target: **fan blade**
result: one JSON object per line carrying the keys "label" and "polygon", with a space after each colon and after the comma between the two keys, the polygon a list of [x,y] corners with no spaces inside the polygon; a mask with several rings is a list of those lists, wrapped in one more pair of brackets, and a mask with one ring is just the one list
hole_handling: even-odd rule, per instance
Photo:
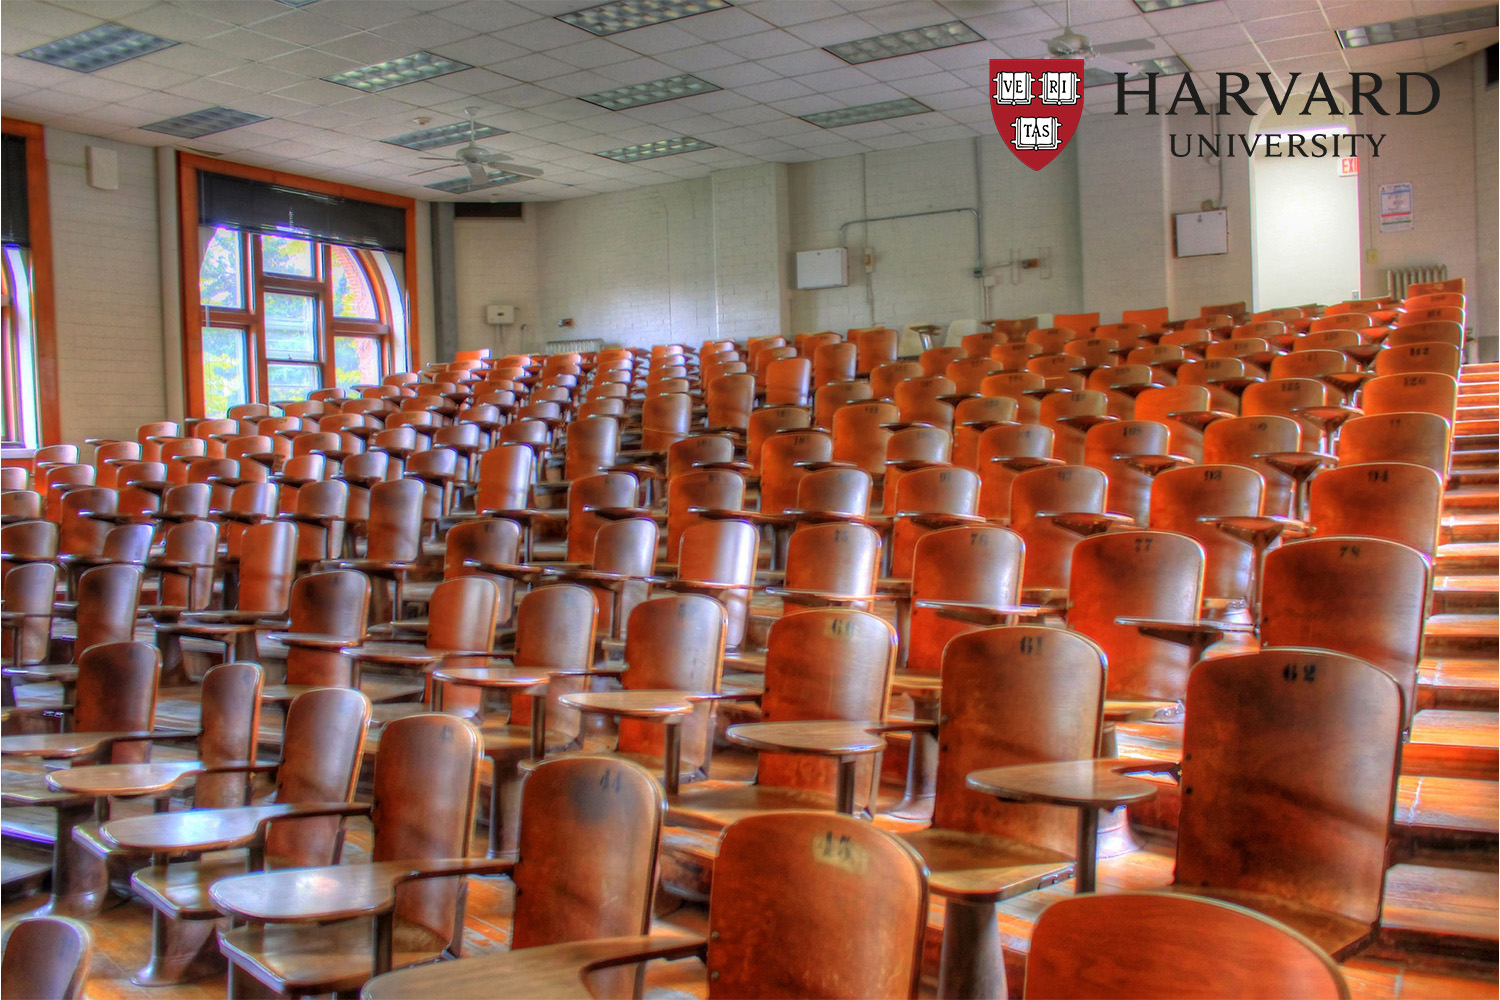
{"label": "fan blade", "polygon": [[489,179],[488,175],[482,164],[470,162],[465,165],[472,180],[475,184],[486,183]]}
{"label": "fan blade", "polygon": [[499,168],[502,172],[529,177],[538,177],[543,175],[543,169],[539,167],[519,164],[509,164]]}
{"label": "fan blade", "polygon": [[430,168],[408,174],[408,176],[418,176],[447,169],[447,166]]}
{"label": "fan blade", "polygon": [[1139,68],[1130,63],[1107,57],[1097,57],[1089,61],[1089,67],[1111,74],[1123,73],[1129,76],[1137,76],[1141,74]]}
{"label": "fan blade", "polygon": [[453,157],[441,157],[421,156],[419,160],[442,162],[451,164],[457,162]]}
{"label": "fan blade", "polygon": [[511,161],[514,157],[499,151],[484,150],[478,158],[481,162],[502,162]]}
{"label": "fan blade", "polygon": [[1153,43],[1144,39],[1136,39],[1136,40],[1107,43],[1094,46],[1094,51],[1099,54],[1127,53],[1131,52],[1150,51],[1154,49]]}

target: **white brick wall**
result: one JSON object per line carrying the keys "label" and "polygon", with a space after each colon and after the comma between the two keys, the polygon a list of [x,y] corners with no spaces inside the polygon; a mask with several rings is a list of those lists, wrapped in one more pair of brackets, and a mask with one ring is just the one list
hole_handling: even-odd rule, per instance
{"label": "white brick wall", "polygon": [[[62,441],[77,442],[89,437],[133,437],[139,424],[162,419],[166,411],[162,353],[160,261],[154,150],[48,128],[46,132],[50,215],[53,239],[61,429]],[[95,190],[86,183],[85,147],[91,145],[118,151],[119,190]]]}
{"label": "white brick wall", "polygon": [[1101,322],[1117,322],[1123,309],[1154,308],[1169,304],[1168,273],[1172,250],[1168,225],[1163,222],[1166,212],[1166,134],[1160,118],[1097,116],[1087,117],[1084,128],[1075,141],[1080,144],[1078,165],[1083,291],[1081,298],[1090,312],[1101,311]]}
{"label": "white brick wall", "polygon": [[[787,291],[788,222],[787,167],[782,164],[764,164],[716,172],[711,176],[713,232],[712,256],[717,310],[714,337],[736,339],[785,333],[790,319]],[[709,335],[706,329],[699,341]]]}
{"label": "white brick wall", "polygon": [[1500,89],[1485,89],[1484,58],[1482,54],[1470,60],[1474,83],[1473,111],[1474,121],[1475,167],[1474,174],[1476,234],[1476,266],[1469,278],[1469,323],[1480,339],[1480,351],[1483,360],[1495,360],[1497,356],[1496,336],[1500,336],[1500,323],[1497,319],[1497,275],[1500,271],[1497,249],[1500,237],[1497,233],[1497,217],[1500,213],[1497,203],[1497,120],[1497,99]]}
{"label": "white brick wall", "polygon": [[[707,178],[536,206],[539,322],[529,333],[527,347],[539,347],[551,338],[596,337],[631,347],[674,341],[702,342],[714,329],[712,182]],[[574,327],[560,330],[555,323],[566,316],[574,319]]]}
{"label": "white brick wall", "polygon": [[[522,352],[536,336],[548,332],[541,329],[535,217],[537,206],[527,205],[523,220],[505,219],[454,219],[454,249],[459,349],[491,348],[497,355]],[[507,304],[517,306],[517,323],[497,329],[484,322],[484,306]]]}

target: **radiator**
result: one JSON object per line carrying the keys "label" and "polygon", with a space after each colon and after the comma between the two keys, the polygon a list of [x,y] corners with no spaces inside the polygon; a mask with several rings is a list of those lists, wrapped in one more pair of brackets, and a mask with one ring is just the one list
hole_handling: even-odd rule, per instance
{"label": "radiator", "polygon": [[1412,284],[1448,280],[1448,270],[1446,265],[1428,265],[1387,270],[1390,297],[1404,299],[1407,295],[1407,289]]}
{"label": "radiator", "polygon": [[547,341],[546,346],[546,353],[551,354],[599,352],[603,347],[603,340],[599,338],[575,338],[561,340]]}

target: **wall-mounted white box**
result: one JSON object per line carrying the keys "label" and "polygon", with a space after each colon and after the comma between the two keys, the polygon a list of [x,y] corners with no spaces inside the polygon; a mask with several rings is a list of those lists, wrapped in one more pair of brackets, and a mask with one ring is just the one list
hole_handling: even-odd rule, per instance
{"label": "wall-mounted white box", "polygon": [[848,253],[846,248],[840,247],[830,249],[800,252],[796,253],[796,288],[801,289],[840,287],[848,286]]}
{"label": "wall-mounted white box", "polygon": [[485,310],[486,323],[493,325],[513,325],[516,321],[516,307],[512,305],[486,305]]}

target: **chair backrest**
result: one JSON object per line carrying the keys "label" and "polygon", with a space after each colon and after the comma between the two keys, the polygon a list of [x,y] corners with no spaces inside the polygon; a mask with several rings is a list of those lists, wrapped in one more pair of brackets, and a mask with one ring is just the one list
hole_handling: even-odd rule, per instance
{"label": "chair backrest", "polygon": [[[259,665],[251,662],[233,662],[216,665],[205,674],[201,683],[201,729],[198,741],[198,760],[211,764],[248,761],[256,756],[263,676]],[[204,774],[197,777],[194,787],[194,808],[212,808],[247,805],[249,801],[250,784],[244,774]]]}
{"label": "chair backrest", "polygon": [[[1017,475],[1026,470],[1024,462],[1017,468],[1008,463],[1016,459],[1050,459],[1054,436],[1051,428],[1032,423],[1006,423],[987,428],[980,434],[977,448],[976,467],[982,479],[977,512],[987,519],[1003,521],[1010,517],[1012,485]],[[955,454],[959,444],[955,439]]]}
{"label": "chair backrest", "polygon": [[[83,649],[77,656],[78,674],[72,723],[76,732],[145,731],[153,727],[161,655],[150,644],[127,640],[118,641],[105,640]],[[147,759],[148,743],[125,743],[114,746],[112,763],[140,762]]]}
{"label": "chair backrest", "polygon": [[673,477],[668,483],[668,525],[666,559],[670,562],[677,561],[683,532],[689,527],[704,520],[704,516],[693,512],[692,508],[704,508],[718,510],[740,510],[744,508],[744,477],[734,471],[719,469],[695,469]]}
{"label": "chair backrest", "polygon": [[[335,636],[356,643],[365,634],[371,590],[370,580],[365,574],[352,570],[335,570],[303,575],[294,582],[289,599],[290,632]],[[338,649],[313,648],[297,645],[288,647],[286,663],[286,684],[347,687],[352,679],[350,658]]]}
{"label": "chair backrest", "polygon": [[[629,668],[622,677],[626,690],[718,691],[721,676],[727,617],[722,604],[703,595],[675,595],[644,600],[630,614],[624,657]],[[712,703],[702,703],[680,723],[681,758],[685,771],[707,767],[713,744]],[[618,746],[622,752],[661,757],[664,751],[664,727],[654,722],[620,718]]]}
{"label": "chair backrest", "polygon": [[803,464],[829,462],[833,457],[833,440],[828,434],[812,430],[800,430],[777,434],[766,441],[761,452],[760,510],[778,514],[787,509],[796,507],[799,483],[809,473]]}
{"label": "chair backrest", "polygon": [[370,491],[370,502],[367,555],[372,559],[399,561],[410,561],[420,557],[423,507],[425,496],[425,484],[415,479],[400,479],[375,484]]}
{"label": "chair backrest", "polygon": [[1137,617],[1191,622],[1199,615],[1204,557],[1202,546],[1188,536],[1162,531],[1124,531],[1086,537],[1075,547],[1069,591],[1068,626],[1098,643],[1107,652],[1110,697],[1181,701],[1192,662],[1188,647],[1146,635],[1133,625],[1116,624],[1117,617]]}
{"label": "chair backrest", "polygon": [[1408,718],[1414,709],[1430,567],[1419,550],[1396,542],[1365,536],[1314,537],[1283,545],[1267,554],[1263,566],[1260,638],[1266,646],[1314,646],[1355,656],[1385,671],[1395,679],[1404,697]]}
{"label": "chair backrest", "polygon": [[1192,465],[1168,470],[1157,477],[1152,486],[1150,506],[1150,528],[1188,535],[1204,548],[1205,563],[1203,595],[1206,600],[1240,602],[1246,599],[1254,569],[1254,550],[1250,544],[1198,519],[1205,516],[1260,516],[1262,507],[1263,482],[1259,474],[1252,469],[1236,465]]}
{"label": "chair backrest", "polygon": [[1418,372],[1437,372],[1457,378],[1462,364],[1462,354],[1454,344],[1435,341],[1415,341],[1396,346],[1389,346],[1377,355],[1375,361],[1375,371],[1380,376]]}
{"label": "chair backrest", "polygon": [[913,560],[911,594],[913,603],[908,631],[907,670],[917,673],[936,674],[942,669],[942,654],[947,643],[956,636],[973,630],[975,626],[943,616],[931,608],[917,607],[915,602],[929,600],[969,602],[994,607],[1013,606],[1018,602],[1024,544],[1017,532],[993,526],[958,526],[927,532],[916,542]]}
{"label": "chair backrest", "polygon": [[7,930],[4,942],[4,955],[0,965],[0,992],[12,998],[46,997],[61,1000],[81,1000],[91,967],[93,948],[91,933],[84,923],[58,915],[22,918]]}
{"label": "chair backrest", "polygon": [[1085,452],[1085,437],[1089,424],[1079,418],[1104,417],[1107,411],[1108,397],[1103,391],[1085,390],[1081,392],[1053,393],[1041,400],[1039,423],[1053,432],[1053,447],[1051,456],[1068,464],[1083,464]]}
{"label": "chair backrest", "polygon": [[1183,894],[1128,892],[1062,898],[1047,907],[1034,925],[1028,954],[1024,997],[1028,1000],[1065,1000],[1081,997],[1184,999],[1193,998],[1272,1000],[1294,996],[1317,1000],[1337,1000],[1351,996],[1342,974],[1329,956],[1302,934],[1266,916],[1226,902]]}
{"label": "chair backrest", "polygon": [[873,399],[873,393],[868,381],[843,381],[824,384],[817,388],[814,397],[814,425],[825,430],[831,429],[834,413],[841,407],[848,403]]}
{"label": "chair backrest", "polygon": [[[665,804],[658,783],[643,768],[618,757],[560,757],[540,762],[523,784],[518,859],[511,878],[516,888],[511,950],[583,940],[638,935],[649,932],[659,836]],[[625,977],[626,988],[635,979],[632,969],[605,974]]]}
{"label": "chair backrest", "polygon": [[894,398],[901,421],[930,423],[945,430],[952,427],[953,406],[939,397],[953,395],[957,391],[954,381],[943,375],[929,375],[918,378],[906,379],[896,385]]}
{"label": "chair backrest", "polygon": [[833,512],[863,515],[868,512],[872,483],[869,474],[860,469],[836,467],[809,472],[799,480],[794,508],[807,511]]}
{"label": "chair backrest", "polygon": [[1065,591],[1069,585],[1074,550],[1082,538],[1077,532],[1062,527],[1049,518],[1037,516],[1046,513],[1102,513],[1105,509],[1108,481],[1104,471],[1086,466],[1063,466],[1030,469],[1013,477],[1009,502],[1010,527],[1023,539],[1025,547],[1024,570],[1021,583],[1025,589]]}
{"label": "chair backrest", "polygon": [[877,365],[896,361],[898,351],[899,335],[898,331],[886,327],[853,331],[849,332],[857,347],[857,374],[868,377]]}
{"label": "chair backrest", "polygon": [[846,405],[835,412],[833,419],[833,460],[852,463],[872,476],[882,475],[885,471],[886,452],[892,432],[881,425],[897,422],[901,413],[894,404],[885,402],[866,402]]}
{"label": "chair backrest", "polygon": [[1317,423],[1300,418],[1296,412],[1301,409],[1329,404],[1333,390],[1321,381],[1299,377],[1274,379],[1254,384],[1246,388],[1242,396],[1241,412],[1243,416],[1285,416],[1296,420],[1304,429],[1304,433],[1315,440],[1320,429]]}
{"label": "chair backrest", "polygon": [[32,664],[44,662],[48,653],[51,617],[56,594],[57,566],[50,562],[35,562],[15,565],[4,573],[0,599],[7,613],[28,615],[16,628],[7,627],[0,634],[0,655],[6,664]]}
{"label": "chair backrest", "polygon": [[569,480],[596,473],[615,463],[619,440],[620,426],[618,421],[609,417],[589,417],[573,421],[568,426],[563,477]]}
{"label": "chair backrest", "polygon": [[886,507],[888,512],[896,517],[891,536],[891,574],[898,578],[910,578],[914,551],[917,540],[933,528],[920,517],[907,515],[934,514],[976,515],[980,481],[978,473],[966,468],[944,465],[924,468],[905,473],[895,483],[892,500]]}
{"label": "chair backrest", "polygon": [[748,611],[749,588],[753,581],[758,551],[758,532],[751,524],[736,521],[705,521],[685,529],[679,562],[678,577],[685,580],[729,584],[745,588],[725,592],[719,599],[724,604],[728,617],[727,648],[736,648],[743,642]]}
{"label": "chair backrest", "polygon": [[479,459],[479,483],[475,502],[478,512],[496,510],[520,510],[526,508],[533,476],[534,454],[530,447],[520,444],[501,444],[485,451]]}
{"label": "chair backrest", "polygon": [[[864,611],[827,608],[802,611],[782,616],[771,627],[767,642],[763,720],[770,722],[802,720],[883,720],[886,714],[895,657],[895,633],[887,622]],[[836,762],[807,756],[761,752],[756,781],[766,785],[832,791],[834,784]]]}
{"label": "chair backrest", "polygon": [[1067,854],[1076,851],[1078,818],[1075,808],[1029,803],[1004,802],[966,787],[967,774],[983,768],[1087,759],[1099,754],[1105,686],[1104,650],[1082,635],[1042,626],[984,628],[954,638],[943,653],[941,708],[943,725],[933,817],[933,828],[1002,836]]}
{"label": "chair backrest", "polygon": [[1408,463],[1389,462],[1349,465],[1324,470],[1313,477],[1309,486],[1309,521],[1319,536],[1365,535],[1399,543],[1415,548],[1431,561],[1435,556],[1442,508],[1443,482],[1433,470]]}
{"label": "chair backrest", "polygon": [[124,564],[108,564],[87,569],[80,577],[77,587],[75,658],[94,644],[129,641],[133,636],[141,586],[141,570],[135,566]]}
{"label": "chair backrest", "polygon": [[978,393],[983,379],[1001,369],[1000,363],[987,356],[973,358],[962,358],[954,360],[947,365],[942,374],[952,381],[957,393]]}
{"label": "chair backrest", "polygon": [[1400,462],[1421,465],[1443,477],[1447,477],[1450,457],[1451,425],[1447,420],[1434,414],[1421,412],[1396,412],[1363,416],[1348,421],[1341,427],[1335,450],[1341,464],[1360,464],[1372,462]]}
{"label": "chair backrest", "polygon": [[[713,997],[803,998],[813,996],[916,997],[921,969],[922,942],[927,920],[926,867],[912,849],[894,837],[860,820],[831,813],[781,813],[747,817],[732,825],[724,834],[713,880],[706,961]],[[858,900],[858,914],[851,919],[849,901]]]}
{"label": "chair backrest", "polygon": [[1146,523],[1149,516],[1149,498],[1152,480],[1148,474],[1131,466],[1128,457],[1169,454],[1170,429],[1157,421],[1129,420],[1094,425],[1087,433],[1085,443],[1085,464],[1105,472],[1108,478],[1106,510],[1128,515],[1138,523]]}
{"label": "chair backrest", "polygon": [[870,373],[870,384],[874,399],[888,401],[893,400],[896,386],[906,379],[920,377],[923,373],[923,368],[918,362],[894,360],[877,365]]}
{"label": "chair backrest", "polygon": [[792,535],[787,549],[785,583],[791,589],[812,590],[852,597],[865,597],[873,594],[880,559],[881,539],[875,529],[860,524],[826,523],[799,526]]}
{"label": "chair backrest", "polygon": [[1419,372],[1379,376],[1366,382],[1362,388],[1361,403],[1366,415],[1402,412],[1422,412],[1435,414],[1450,421],[1455,419],[1458,397],[1458,382],[1453,376],[1434,372]]}
{"label": "chair backrest", "polygon": [[[372,861],[425,860],[467,857],[472,828],[483,742],[475,725],[449,714],[431,713],[396,719],[384,728],[376,755],[371,819],[375,832],[371,855]],[[462,929],[456,905],[463,885],[463,878],[419,880],[397,889],[395,915],[398,923],[415,924],[450,942],[450,950],[458,953]]]}
{"label": "chair backrest", "polygon": [[240,564],[240,580],[237,610],[263,612],[268,615],[280,615],[286,613],[295,567],[296,531],[290,523],[273,521],[256,525],[245,530],[242,536],[243,549]]}
{"label": "chair backrest", "polygon": [[52,518],[52,508],[59,505],[49,500],[48,516],[58,522],[58,552],[64,554],[97,555],[102,553],[104,540],[110,529],[109,522],[88,517],[88,513],[117,513],[118,495],[115,490],[92,487],[85,487],[72,490],[61,497],[59,518]]}
{"label": "chair backrest", "polygon": [[[275,795],[278,802],[343,802],[351,800],[356,789],[371,710],[369,699],[360,691],[348,688],[321,687],[297,695],[288,706],[285,717],[282,758],[277,774]],[[341,823],[338,817],[312,817],[272,822],[266,833],[265,852],[268,867],[302,867],[332,864],[337,860],[342,841]]]}
{"label": "chair backrest", "polygon": [[858,349],[856,344],[848,342],[833,342],[820,345],[813,351],[812,385],[817,387],[836,382],[848,381],[856,378]]}
{"label": "chair backrest", "polygon": [[1434,320],[1405,324],[1392,331],[1385,341],[1387,347],[1398,347],[1416,343],[1433,342],[1445,343],[1457,349],[1461,349],[1463,345],[1464,333],[1461,322],[1450,320]]}
{"label": "chair backrest", "polygon": [[811,414],[806,408],[790,406],[764,406],[751,413],[746,434],[746,458],[756,473],[760,471],[762,458],[761,454],[764,443],[781,430],[806,428],[811,425]]}
{"label": "chair backrest", "polygon": [[590,507],[629,507],[636,502],[639,488],[636,477],[628,473],[601,473],[574,481],[568,492],[567,557],[569,561],[592,565],[594,540],[598,530],[609,520],[583,508]]}
{"label": "chair backrest", "polygon": [[[1188,678],[1181,775],[1182,796],[1175,882],[1187,888],[1225,888],[1265,894],[1299,906],[1329,911],[1375,928],[1379,921],[1389,835],[1398,775],[1403,708],[1401,692],[1390,676],[1351,655],[1311,648],[1270,648],[1258,652],[1203,660]],[[1317,761],[1317,767],[1286,767],[1287,760]]]}
{"label": "chair backrest", "polygon": [[1204,432],[1204,462],[1210,464],[1235,464],[1251,468],[1260,474],[1265,485],[1262,510],[1266,515],[1290,516],[1296,482],[1286,473],[1274,468],[1256,455],[1298,451],[1301,447],[1302,425],[1288,417],[1272,416],[1229,418],[1211,423]]}

